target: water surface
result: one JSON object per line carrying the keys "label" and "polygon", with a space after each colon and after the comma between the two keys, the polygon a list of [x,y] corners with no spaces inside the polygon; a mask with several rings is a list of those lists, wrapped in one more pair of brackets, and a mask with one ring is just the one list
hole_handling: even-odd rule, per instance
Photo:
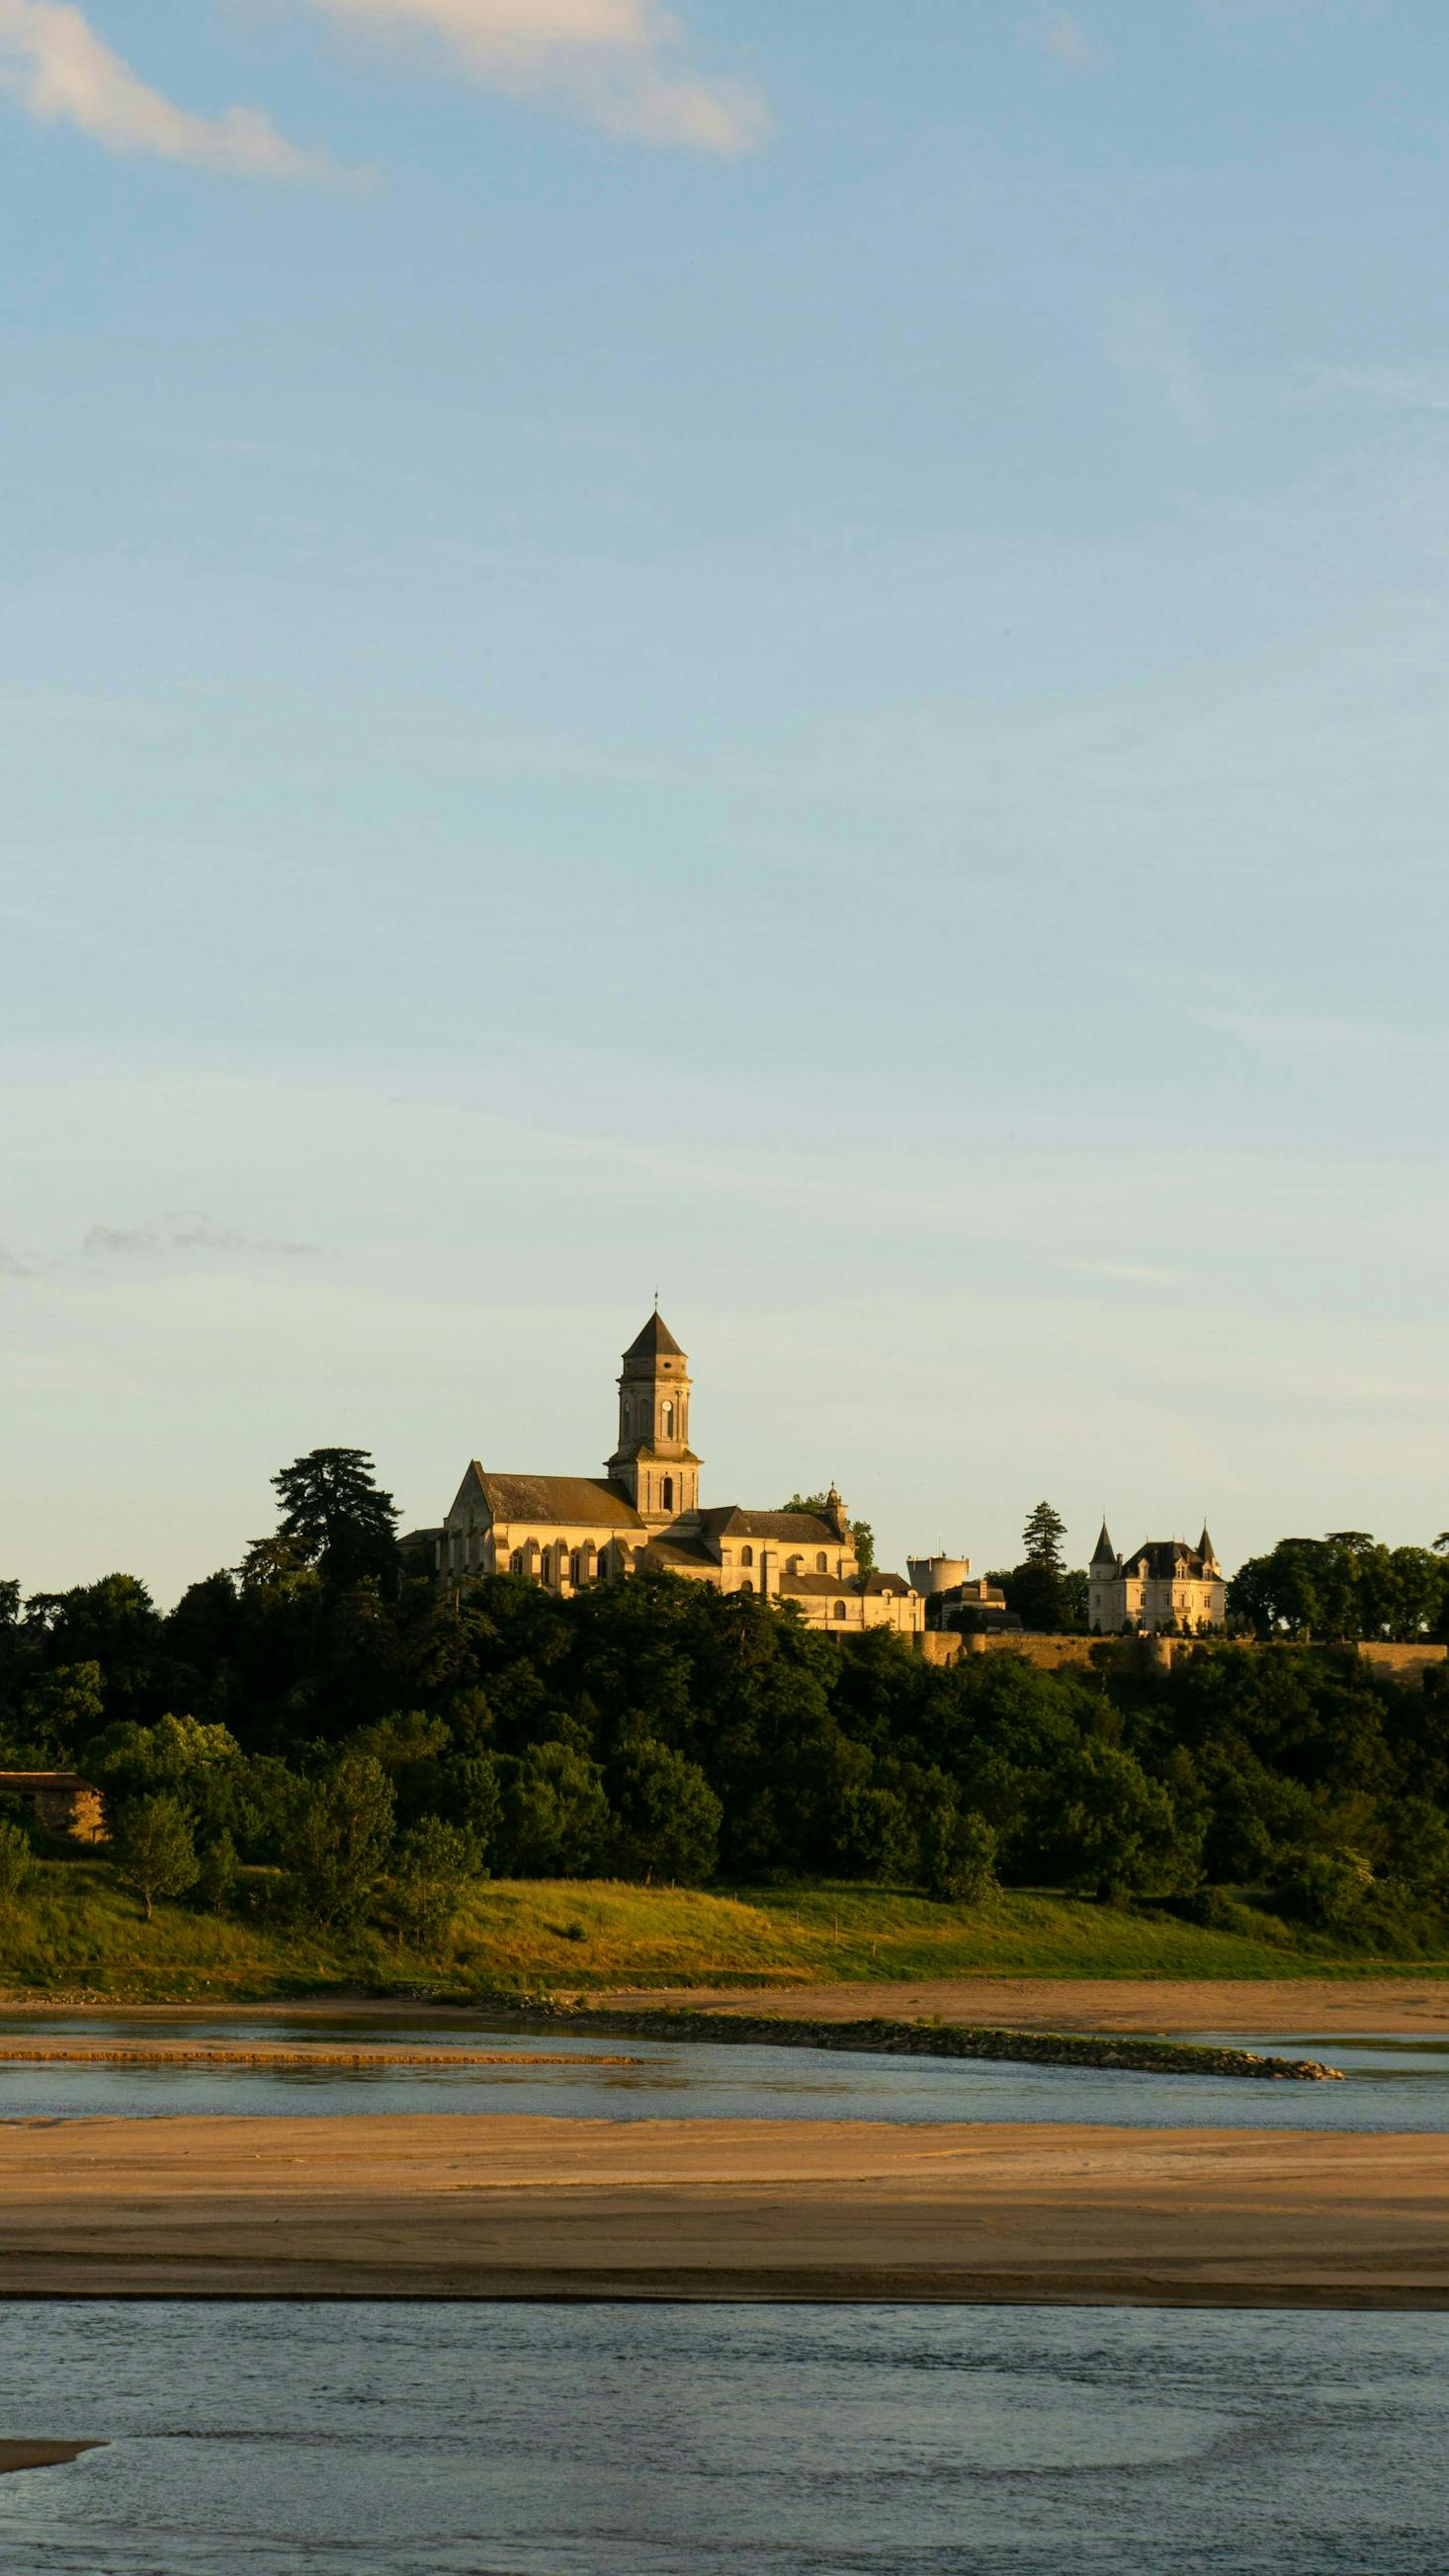
{"label": "water surface", "polygon": [[[622,2120],[712,2117],[922,2121],[1103,2122],[1131,2127],[1192,2126],[1449,2131],[1449,2042],[1441,2038],[1330,2038],[1304,2031],[1227,2042],[1279,2055],[1320,2057],[1346,2071],[1345,2084],[1317,2084],[913,2058],[744,2044],[584,2037],[552,2024],[437,2028],[402,2018],[390,2025],[305,2017],[155,2022],[117,2016],[0,2022],[4,2034],[186,2043],[189,2038],[287,2046],[310,2040],[354,2048],[387,2043],[438,2051],[476,2047],[522,2059],[540,2049],[569,2058],[564,2066],[297,2068],[0,2064],[0,2119],[189,2113],[504,2112]],[[624,2068],[599,2062],[622,2052],[641,2062]]]}
{"label": "water surface", "polygon": [[777,2576],[1295,2576],[1440,2576],[1449,2563],[1449,2319],[1421,2316],[1008,2309],[129,2304],[12,2307],[0,2357],[0,2422],[34,2434],[105,2436],[110,2446],[66,2467],[0,2481],[0,2565],[27,2576],[527,2576],[691,2576],[714,2567]]}

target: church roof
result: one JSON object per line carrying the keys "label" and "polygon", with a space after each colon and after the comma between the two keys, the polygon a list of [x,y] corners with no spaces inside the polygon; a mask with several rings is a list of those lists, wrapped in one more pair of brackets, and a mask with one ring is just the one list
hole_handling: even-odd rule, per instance
{"label": "church roof", "polygon": [[781,1573],[780,1590],[782,1597],[805,1596],[849,1597],[862,1591],[873,1596],[887,1595],[904,1598],[910,1588],[905,1579],[898,1574],[873,1570],[858,1586],[850,1577],[843,1580],[831,1575],[814,1572]]}
{"label": "church roof", "polygon": [[487,1472],[475,1461],[471,1470],[481,1488],[493,1522],[504,1524],[531,1522],[541,1525],[568,1525],[635,1529],[645,1526],[623,1487],[606,1480],[571,1476]]}
{"label": "church roof", "polygon": [[682,1350],[656,1309],[642,1330],[623,1355],[625,1360],[665,1355],[684,1356]]}
{"label": "church roof", "polygon": [[747,1510],[733,1505],[712,1508],[701,1513],[701,1526],[715,1539],[730,1536],[776,1540],[801,1544],[841,1546],[839,1535],[824,1519],[812,1514]]}

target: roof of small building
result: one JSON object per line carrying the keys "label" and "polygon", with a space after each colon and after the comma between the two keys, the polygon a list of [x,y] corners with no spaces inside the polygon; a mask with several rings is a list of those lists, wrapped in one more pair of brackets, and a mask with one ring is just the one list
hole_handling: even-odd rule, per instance
{"label": "roof of small building", "polygon": [[839,1534],[823,1519],[813,1514],[748,1510],[736,1505],[712,1507],[701,1513],[701,1526],[716,1540],[728,1536],[768,1539],[817,1546],[841,1545]]}
{"label": "roof of small building", "polygon": [[656,1309],[634,1341],[622,1356],[627,1360],[642,1357],[665,1356],[685,1356],[681,1348]]}
{"label": "roof of small building", "polygon": [[623,1487],[603,1479],[572,1476],[525,1474],[487,1471],[475,1460],[469,1472],[475,1477],[494,1522],[509,1525],[521,1522],[558,1526],[583,1526],[636,1529],[645,1526]]}
{"label": "roof of small building", "polygon": [[0,1792],[21,1793],[42,1790],[94,1791],[94,1784],[74,1770],[8,1770],[0,1770]]}

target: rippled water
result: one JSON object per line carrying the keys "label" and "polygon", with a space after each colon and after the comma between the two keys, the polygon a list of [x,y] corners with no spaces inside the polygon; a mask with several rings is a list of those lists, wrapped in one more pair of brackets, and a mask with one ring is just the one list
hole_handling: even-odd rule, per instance
{"label": "rippled water", "polygon": [[69,2467],[0,2480],[0,2566],[24,2576],[432,2576],[688,2576],[718,2567],[782,2576],[1394,2576],[1438,2576],[1449,2563],[1449,2318],[1388,2316],[1000,2309],[100,2304],[12,2308],[0,2358],[0,2416],[7,2430],[109,2441]]}
{"label": "rippled water", "polygon": [[[422,2110],[531,2113],[624,2120],[702,2117],[867,2119],[896,2121],[1100,2121],[1127,2126],[1202,2126],[1449,2131],[1449,2042],[1280,2033],[1224,2042],[1278,2054],[1321,2057],[1345,2070],[1347,2082],[1328,2085],[931,2060],[742,2045],[611,2039],[590,2043],[545,2024],[530,2035],[451,2025],[446,2033],[402,2020],[386,2028],[316,2018],[154,2023],[121,2017],[0,2023],[0,2032],[128,2041],[140,2035],[177,2046],[193,2035],[237,2045],[323,2041],[352,2048],[369,2044],[568,2055],[567,2066],[399,2069],[0,2065],[0,2118],[223,2112],[370,2112]],[[624,2052],[642,2062],[628,2067],[601,2065],[600,2057]]]}

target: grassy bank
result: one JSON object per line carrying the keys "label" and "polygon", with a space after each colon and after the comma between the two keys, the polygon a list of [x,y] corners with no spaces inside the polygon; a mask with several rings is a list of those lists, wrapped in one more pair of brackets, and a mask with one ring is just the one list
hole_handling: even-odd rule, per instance
{"label": "grassy bank", "polygon": [[598,1882],[480,1883],[437,1951],[421,1953],[374,1929],[342,1935],[288,1922],[221,1918],[162,1903],[151,1925],[100,1864],[44,1864],[18,1910],[0,1921],[0,1987],[14,1996],[55,1994],[138,2001],[260,1999],[337,1989],[422,1992],[462,1999],[482,1989],[526,1991],[753,1983],[761,1986],[1001,1972],[1082,1977],[1276,1978],[1297,1975],[1352,1975],[1408,1966],[1417,1976],[1449,1972],[1449,1960],[1384,1958],[1344,1949],[1325,1936],[1293,1935],[1264,1915],[1251,1931],[1203,1929],[1147,1908],[1111,1907],[1023,1892],[1005,1892],[980,1907],[952,1907],[910,1894],[859,1887],[749,1890],[733,1895]]}

